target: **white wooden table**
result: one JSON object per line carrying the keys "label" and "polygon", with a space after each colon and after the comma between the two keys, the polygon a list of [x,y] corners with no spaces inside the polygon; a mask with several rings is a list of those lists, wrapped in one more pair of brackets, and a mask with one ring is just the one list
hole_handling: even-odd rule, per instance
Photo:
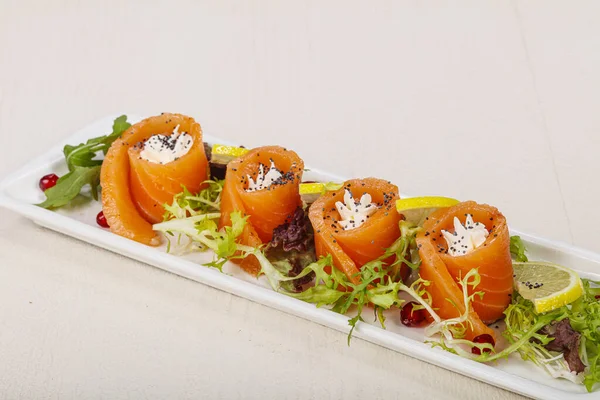
{"label": "white wooden table", "polygon": [[[598,251],[600,144],[600,3],[593,1],[471,1],[449,2],[379,1],[138,1],[0,0],[0,177],[89,122],[110,113],[129,112],[145,115],[166,111],[187,113],[199,120],[206,132],[250,145],[281,143],[301,154],[307,163],[346,176],[376,176],[394,180],[406,194],[442,194],[497,205],[518,229]],[[512,399],[518,396],[358,340],[348,349],[345,335],[169,274],[38,227],[5,210],[0,210],[0,398],[299,398]]]}

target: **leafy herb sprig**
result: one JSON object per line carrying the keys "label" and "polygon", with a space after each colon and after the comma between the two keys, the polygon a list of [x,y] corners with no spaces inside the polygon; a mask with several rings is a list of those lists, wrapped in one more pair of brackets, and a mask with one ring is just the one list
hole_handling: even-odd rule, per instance
{"label": "leafy herb sprig", "polygon": [[514,259],[518,262],[527,262],[528,258],[526,254],[526,248],[520,236],[510,236],[510,252]]}
{"label": "leafy herb sprig", "polygon": [[110,134],[90,139],[85,143],[82,143],[76,146],[70,145],[64,145],[63,152],[69,172],[61,177],[57,182],[55,186],[45,191],[46,200],[37,205],[44,208],[56,208],[61,207],[67,204],[77,196],[85,185],[90,185],[92,197],[96,200],[98,199],[98,190],[100,183],[100,173],[102,160],[97,158],[98,153],[101,152],[105,155],[113,142],[123,134],[131,125],[127,120],[127,116],[123,115],[114,120],[112,131]]}

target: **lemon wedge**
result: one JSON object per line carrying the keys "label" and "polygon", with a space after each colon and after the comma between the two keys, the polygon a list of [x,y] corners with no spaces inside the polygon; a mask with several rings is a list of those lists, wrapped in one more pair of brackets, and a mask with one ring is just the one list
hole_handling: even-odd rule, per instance
{"label": "lemon wedge", "polygon": [[419,225],[421,225],[430,214],[438,209],[452,206],[458,204],[458,200],[452,198],[437,196],[428,196],[426,197],[417,197],[400,199],[396,201],[396,208],[398,212],[403,215],[407,221]]}
{"label": "lemon wedge", "polygon": [[513,262],[515,288],[519,294],[533,303],[537,313],[543,313],[551,311],[577,300],[583,293],[583,288],[581,280],[576,272],[568,268],[555,264],[544,262]]}

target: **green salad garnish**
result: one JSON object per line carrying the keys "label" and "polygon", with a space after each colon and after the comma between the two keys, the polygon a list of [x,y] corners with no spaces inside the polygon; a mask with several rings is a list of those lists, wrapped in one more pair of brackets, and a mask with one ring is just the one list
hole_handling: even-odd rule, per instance
{"label": "green salad garnish", "polygon": [[[237,212],[231,214],[232,226],[219,230],[217,220],[221,216],[220,203],[223,181],[208,181],[208,186],[197,195],[185,190],[174,198],[173,204],[165,205],[165,221],[155,225],[154,229],[172,237],[192,250],[214,250],[215,258],[205,265],[221,270],[227,260],[254,256],[260,264],[261,271],[274,291],[343,314],[350,314],[348,344],[356,327],[363,320],[363,310],[369,305],[373,307],[376,318],[385,329],[384,310],[403,307],[406,295],[416,301],[415,307],[426,310],[433,321],[424,329],[426,342],[471,360],[490,363],[517,354],[524,360],[530,361],[546,371],[555,378],[564,378],[584,385],[590,392],[600,379],[600,305],[596,298],[600,292],[595,282],[583,279],[584,295],[572,303],[543,314],[536,313],[534,305],[516,292],[504,313],[506,327],[502,334],[508,343],[504,349],[495,349],[490,343],[477,343],[464,338],[469,321],[469,314],[475,297],[485,295],[477,289],[481,279],[477,268],[473,269],[457,281],[463,293],[462,306],[463,312],[456,318],[442,319],[431,305],[431,299],[427,289],[430,283],[418,277],[409,285],[403,283],[399,276],[401,264],[418,271],[420,264],[415,238],[421,228],[406,221],[400,221],[401,237],[387,249],[382,256],[362,266],[355,282],[334,267],[331,255],[318,259],[303,253],[302,243],[311,237],[307,236],[295,243],[287,258],[281,243],[285,243],[288,225],[294,224],[292,231],[302,230],[303,211],[299,210],[292,220],[278,231],[278,243],[275,250],[267,245],[257,248],[237,243],[248,219]],[[519,236],[511,236],[510,251],[516,262],[528,261],[525,245]],[[388,265],[389,258],[396,261]]]}

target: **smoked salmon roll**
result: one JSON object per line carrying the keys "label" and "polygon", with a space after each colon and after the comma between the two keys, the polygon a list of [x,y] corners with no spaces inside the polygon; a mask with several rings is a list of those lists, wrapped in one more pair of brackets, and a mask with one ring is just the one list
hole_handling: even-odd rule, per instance
{"label": "smoked salmon roll", "polygon": [[[423,231],[419,233],[416,239],[421,259],[420,274],[422,278],[432,282],[428,289],[433,300],[433,307],[439,309],[438,313],[443,318],[454,318],[464,311],[464,303],[462,299],[462,290],[457,282],[474,268],[478,269],[481,280],[475,291],[484,293],[483,297],[475,296],[472,306],[473,310],[470,317],[472,327],[467,327],[466,337],[471,340],[478,335],[485,333],[494,336],[492,331],[484,324],[489,324],[501,318],[505,309],[510,303],[513,290],[513,271],[510,250],[510,237],[505,217],[495,208],[470,201],[439,210],[430,215],[423,225]],[[469,287],[469,294],[473,293],[473,288]]]}
{"label": "smoked salmon roll", "polygon": [[[278,146],[266,146],[253,149],[244,155],[228,163],[224,186],[221,199],[221,213],[219,228],[231,225],[231,212],[240,211],[245,216],[249,217],[240,239],[240,243],[255,247],[270,242],[273,236],[273,230],[290,219],[298,207],[302,205],[299,188],[304,168],[304,162],[295,152]],[[250,274],[258,275],[261,268],[256,258],[251,255],[240,261],[240,266]]]}
{"label": "smoked salmon roll", "polygon": [[394,208],[395,202],[399,197],[398,188],[390,182],[374,178],[346,180],[341,189],[325,193],[312,204],[309,211],[309,218],[314,229],[316,253],[318,257],[331,254],[336,268],[345,273],[348,278],[355,284],[359,283],[359,270],[365,264],[383,255],[384,251],[400,236],[399,223],[401,217]]}
{"label": "smoked salmon roll", "polygon": [[163,204],[172,202],[173,196],[181,192],[183,184],[192,193],[200,192],[204,181],[208,179],[208,163],[204,150],[201,127],[194,119],[183,115],[166,113],[159,116],[151,117],[131,126],[123,135],[112,144],[102,165],[101,176],[103,211],[112,232],[148,245],[159,245],[160,239],[152,229],[152,224],[161,221],[164,213]]}

